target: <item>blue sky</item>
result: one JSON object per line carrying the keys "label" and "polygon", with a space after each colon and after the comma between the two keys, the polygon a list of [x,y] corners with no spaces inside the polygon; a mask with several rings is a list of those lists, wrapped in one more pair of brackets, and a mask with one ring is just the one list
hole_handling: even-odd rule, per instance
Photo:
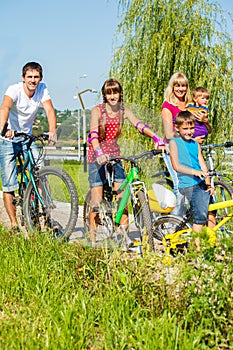
{"label": "blue sky", "polygon": [[[72,97],[79,91],[89,88],[100,90],[103,83],[108,77],[112,52],[113,38],[120,20],[118,16],[118,0],[42,0],[34,2],[27,0],[0,1],[0,11],[1,15],[0,30],[1,49],[0,54],[0,100],[8,85],[21,80],[21,68],[28,61],[37,61],[42,64],[44,71],[44,80],[48,86],[55,107],[60,110],[81,108],[79,102]],[[97,94],[87,93],[82,95],[86,107],[92,107],[97,101]],[[224,9],[233,13],[233,0],[218,0]],[[79,78],[85,74],[87,78]]]}

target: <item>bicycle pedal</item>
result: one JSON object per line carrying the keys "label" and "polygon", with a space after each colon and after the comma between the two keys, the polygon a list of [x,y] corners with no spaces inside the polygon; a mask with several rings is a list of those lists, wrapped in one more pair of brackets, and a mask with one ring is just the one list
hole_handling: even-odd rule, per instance
{"label": "bicycle pedal", "polygon": [[92,212],[95,213],[99,213],[99,207],[97,206],[93,206],[92,208]]}
{"label": "bicycle pedal", "polygon": [[131,243],[127,246],[127,252],[132,252],[140,254],[142,254],[142,246],[141,242],[135,241]]}
{"label": "bicycle pedal", "polygon": [[20,205],[21,201],[21,198],[19,197],[13,197],[12,202],[13,205],[16,206]]}

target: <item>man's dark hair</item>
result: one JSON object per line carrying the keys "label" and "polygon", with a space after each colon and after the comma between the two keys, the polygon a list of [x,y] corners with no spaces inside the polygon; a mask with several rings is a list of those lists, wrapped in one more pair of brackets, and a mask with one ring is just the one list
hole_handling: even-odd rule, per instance
{"label": "man's dark hair", "polygon": [[22,70],[22,76],[25,77],[27,70],[35,70],[39,72],[41,80],[43,76],[43,73],[42,68],[40,64],[36,62],[27,62],[29,63],[25,64]]}

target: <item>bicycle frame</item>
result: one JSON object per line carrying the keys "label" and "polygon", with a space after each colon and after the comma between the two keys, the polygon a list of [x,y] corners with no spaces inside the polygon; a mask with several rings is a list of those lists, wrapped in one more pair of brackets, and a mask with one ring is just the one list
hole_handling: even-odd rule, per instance
{"label": "bicycle frame", "polygon": [[[188,229],[183,229],[178,231],[174,233],[167,234],[163,239],[163,244],[166,249],[166,254],[169,254],[171,249],[176,249],[178,244],[179,245],[183,244],[187,241],[184,239],[180,238],[181,235],[185,233],[190,233],[192,232],[192,228]],[[207,235],[208,233],[210,243],[215,243],[216,239],[216,234],[217,230],[227,222],[233,217],[233,211],[229,213],[212,228],[207,227]],[[229,200],[227,201],[214,203],[209,205],[208,209],[209,211],[213,211],[215,210],[233,207],[233,200]]]}
{"label": "bicycle frame", "polygon": [[118,191],[120,192],[124,191],[123,195],[120,201],[119,207],[116,214],[115,223],[120,226],[120,222],[124,211],[128,203],[129,197],[131,196],[134,203],[136,203],[136,201],[135,192],[139,190],[139,189],[143,189],[145,194],[146,192],[146,187],[144,182],[140,181],[139,180],[139,173],[138,169],[136,165],[135,165],[131,168],[130,172],[120,187]]}
{"label": "bicycle frame", "polygon": [[[30,170],[29,168],[29,164],[32,169],[35,167],[35,163],[33,155],[29,145],[27,149],[27,156],[24,160],[23,151],[19,151],[17,158],[19,163],[20,169],[19,174],[21,174],[21,178],[19,184],[23,182],[22,179],[22,177],[26,185],[26,187],[31,179],[31,181],[33,185],[33,187],[38,198],[43,207],[45,204],[38,190],[35,179],[33,170]],[[27,171],[29,172],[29,176],[28,178]]]}

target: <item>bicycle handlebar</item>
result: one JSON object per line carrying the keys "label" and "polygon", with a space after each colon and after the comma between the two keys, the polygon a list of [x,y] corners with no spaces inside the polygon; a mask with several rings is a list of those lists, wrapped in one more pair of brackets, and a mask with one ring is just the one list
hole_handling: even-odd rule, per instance
{"label": "bicycle handlebar", "polygon": [[[25,139],[30,139],[31,141],[40,140],[38,139],[43,139],[45,141],[49,140],[49,136],[48,133],[42,133],[38,135],[31,135],[23,132],[15,131],[14,132],[14,137],[23,137]],[[4,126],[1,132],[1,136],[3,136],[4,137],[7,131],[8,126],[8,122],[5,122]],[[62,130],[60,129],[62,128],[58,128],[56,132],[57,132],[57,137],[58,139],[60,135]]]}
{"label": "bicycle handlebar", "polygon": [[201,149],[206,150],[210,150],[214,148],[221,147],[230,148],[228,147],[233,147],[233,142],[229,141],[224,142],[226,143],[218,144],[213,144],[203,145],[202,144]]}
{"label": "bicycle handlebar", "polygon": [[23,132],[21,132],[15,131],[14,133],[15,137],[23,137],[25,139],[29,139],[33,141],[38,140],[42,138],[44,140],[48,140],[49,138],[49,137],[48,133],[42,133],[38,135],[33,135],[27,134]]}
{"label": "bicycle handlebar", "polygon": [[110,162],[113,161],[122,160],[127,161],[134,162],[139,159],[145,157],[152,158],[152,157],[162,153],[162,150],[152,149],[152,150],[144,152],[140,154],[139,155],[126,157],[127,156],[111,156],[109,160]]}

